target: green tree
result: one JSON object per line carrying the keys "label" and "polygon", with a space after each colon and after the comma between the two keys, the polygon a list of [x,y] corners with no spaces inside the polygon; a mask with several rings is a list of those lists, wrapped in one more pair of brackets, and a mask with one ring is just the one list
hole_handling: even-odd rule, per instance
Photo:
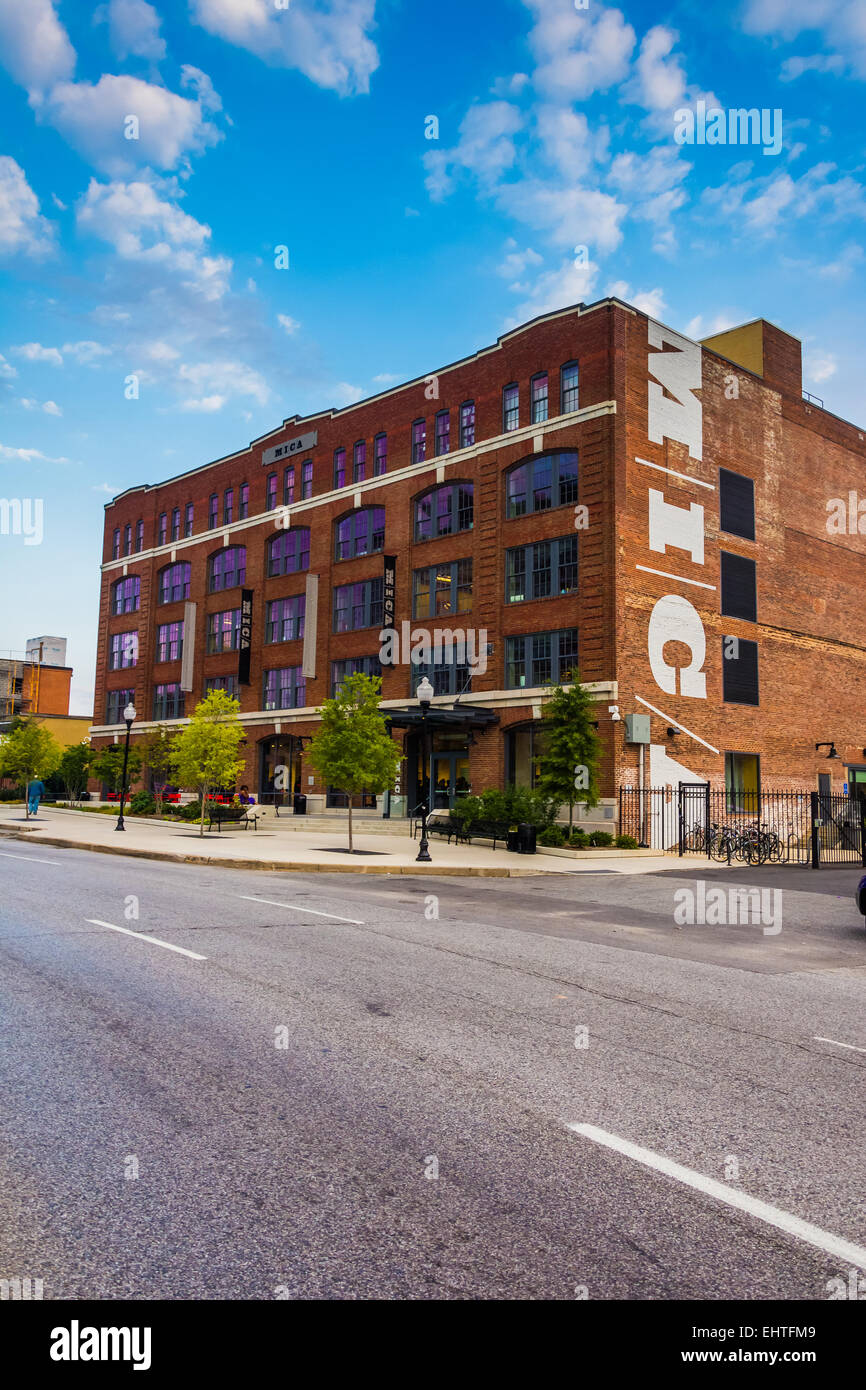
{"label": "green tree", "polygon": [[87,740],[75,745],[69,746],[64,750],[60,759],[57,771],[62,783],[67,799],[72,802],[79,801],[88,781],[93,752]]}
{"label": "green tree", "polygon": [[0,775],[25,786],[25,815],[29,820],[29,785],[31,781],[49,776],[58,766],[61,754],[60,747],[48,729],[31,720],[19,724],[0,743]]}
{"label": "green tree", "polygon": [[144,762],[151,775],[156,805],[157,814],[162,814],[162,800],[165,788],[170,779],[173,768],[173,747],[171,738],[164,727],[149,733],[139,742]]}
{"label": "green tree", "polygon": [[[108,745],[97,751],[93,759],[91,767],[92,775],[100,779],[111,791],[120,792],[122,784],[125,740],[117,743]],[[142,760],[141,753],[137,744],[130,745],[127,770],[127,785],[131,786],[140,777]]]}
{"label": "green tree", "polygon": [[200,803],[200,835],[204,834],[204,806],[208,793],[222,787],[232,787],[244,767],[244,759],[238,756],[238,750],[245,737],[245,731],[238,717],[240,708],[239,702],[222,690],[212,690],[196,707],[190,722],[177,733],[172,741],[171,764],[181,785],[198,791]]}
{"label": "green tree", "polygon": [[336,697],[325,701],[320,710],[321,722],[307,749],[307,756],[327,785],[345,791],[349,802],[348,832],[350,854],[353,848],[352,796],[365,790],[379,795],[393,784],[402,756],[400,749],[387,730],[385,719],[379,709],[381,678],[355,673],[345,679]]}
{"label": "green tree", "polygon": [[598,804],[598,766],[600,755],[600,744],[594,722],[595,704],[590,694],[580,683],[579,673],[574,671],[572,684],[567,688],[556,687],[543,712],[543,750],[539,759],[536,786],[538,790],[569,806],[569,831],[572,827],[574,805],[584,803],[588,808]]}

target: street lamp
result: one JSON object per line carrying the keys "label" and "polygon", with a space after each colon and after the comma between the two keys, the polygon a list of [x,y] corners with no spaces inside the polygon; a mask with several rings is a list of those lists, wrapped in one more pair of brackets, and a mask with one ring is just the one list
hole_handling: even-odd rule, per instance
{"label": "street lamp", "polygon": [[126,733],[124,753],[120,807],[118,820],[115,831],[125,831],[124,818],[123,813],[127,787],[127,774],[131,729],[136,713],[134,705],[130,702],[123,711],[123,717],[126,724]]}
{"label": "street lamp", "polygon": [[421,744],[424,772],[427,779],[427,789],[425,798],[422,804],[422,835],[416,862],[431,862],[427,834],[427,819],[430,808],[430,797],[432,780],[430,768],[431,757],[428,757],[427,736],[427,718],[434,693],[434,688],[426,675],[417,686],[416,694],[420,705],[422,717]]}

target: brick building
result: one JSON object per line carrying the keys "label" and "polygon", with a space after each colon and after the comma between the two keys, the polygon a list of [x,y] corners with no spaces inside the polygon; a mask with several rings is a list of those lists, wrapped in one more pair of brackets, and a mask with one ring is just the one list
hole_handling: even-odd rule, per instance
{"label": "brick building", "polygon": [[[718,786],[833,784],[866,779],[866,625],[857,598],[866,580],[856,490],[864,474],[865,434],[802,396],[799,341],[762,320],[694,344],[616,299],[545,314],[458,363],[344,409],[291,418],[243,450],[156,484],[129,489],[106,506],[93,742],[117,739],[129,697],[140,711],[135,730],[181,719],[214,683],[237,693],[247,734],[245,782],[261,795],[272,790],[274,766],[285,765],[314,810],[341,803],[304,761],[303,743],[317,728],[316,708],[350,669],[380,670],[380,633],[391,602],[402,662],[382,666],[382,701],[406,752],[396,811],[415,803],[421,786],[417,735],[409,725],[415,685],[427,673],[437,692],[433,709],[450,712],[433,741],[433,778],[440,804],[468,789],[530,781],[547,690],[576,667],[595,697],[603,748],[601,820],[613,819],[619,787],[706,779]],[[238,684],[241,612],[246,594],[251,625],[248,677]],[[420,634],[448,633],[442,653],[425,651]]]}

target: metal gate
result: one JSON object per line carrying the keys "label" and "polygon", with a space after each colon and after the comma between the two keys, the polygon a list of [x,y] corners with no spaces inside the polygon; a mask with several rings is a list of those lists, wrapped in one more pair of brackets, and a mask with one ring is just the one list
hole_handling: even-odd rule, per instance
{"label": "metal gate", "polygon": [[692,853],[706,855],[720,862],[778,863],[820,867],[824,865],[866,865],[866,799],[838,794],[823,794],[809,789],[745,791],[713,789],[709,783],[683,783],[662,788],[621,788],[619,799],[619,833],[632,835],[640,845],[660,849],[683,856]]}

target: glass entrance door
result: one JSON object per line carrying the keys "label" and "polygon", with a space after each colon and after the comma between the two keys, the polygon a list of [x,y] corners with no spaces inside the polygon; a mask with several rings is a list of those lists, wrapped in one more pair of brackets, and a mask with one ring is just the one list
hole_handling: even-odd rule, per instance
{"label": "glass entrance door", "polygon": [[433,804],[435,809],[448,808],[454,805],[455,801],[470,794],[471,788],[469,777],[469,761],[468,754],[464,752],[446,751],[448,752],[434,752],[432,765],[433,777]]}
{"label": "glass entrance door", "polygon": [[291,806],[294,794],[301,788],[301,744],[299,738],[277,735],[261,741],[260,746],[259,798],[262,803],[280,806]]}

